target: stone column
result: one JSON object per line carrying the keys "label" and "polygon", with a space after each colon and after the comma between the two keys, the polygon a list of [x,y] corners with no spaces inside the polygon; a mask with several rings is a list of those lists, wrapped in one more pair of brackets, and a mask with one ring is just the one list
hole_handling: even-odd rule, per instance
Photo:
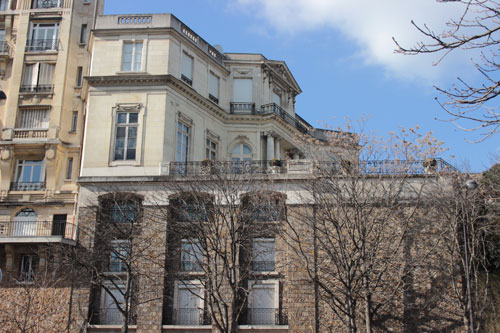
{"label": "stone column", "polygon": [[275,148],[274,138],[271,134],[267,134],[267,159],[268,161],[272,160],[275,156],[274,148]]}
{"label": "stone column", "polygon": [[274,148],[275,158],[281,160],[280,151],[280,143],[281,139],[279,138],[275,138],[274,143]]}

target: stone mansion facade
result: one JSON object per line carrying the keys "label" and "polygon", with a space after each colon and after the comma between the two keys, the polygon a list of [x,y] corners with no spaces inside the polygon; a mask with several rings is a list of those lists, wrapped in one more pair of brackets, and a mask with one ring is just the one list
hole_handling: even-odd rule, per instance
{"label": "stone mansion facade", "polygon": [[[0,0],[0,88],[8,97],[0,103],[0,267],[3,276],[0,285],[0,324],[12,331],[77,332],[113,332],[127,329],[139,332],[219,332],[224,312],[214,313],[216,306],[238,307],[235,332],[318,332],[318,292],[306,270],[295,264],[286,237],[278,237],[285,222],[300,229],[300,221],[293,219],[303,211],[313,211],[313,204],[299,193],[319,168],[310,154],[327,148],[329,135],[340,135],[352,144],[334,149],[335,158],[350,166],[357,164],[356,136],[315,128],[296,113],[294,100],[302,91],[284,61],[270,60],[261,54],[226,53],[218,46],[213,46],[171,14],[103,15],[104,0]],[[215,244],[225,237],[238,240],[238,258],[228,259],[235,249],[221,251]],[[205,225],[228,219],[215,236]],[[75,270],[58,271],[58,267],[68,267],[68,257]],[[221,261],[210,264],[211,258]]]}

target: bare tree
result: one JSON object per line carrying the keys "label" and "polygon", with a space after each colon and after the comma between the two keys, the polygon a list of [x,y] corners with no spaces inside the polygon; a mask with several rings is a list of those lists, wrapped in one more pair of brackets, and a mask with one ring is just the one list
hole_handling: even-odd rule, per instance
{"label": "bare tree", "polygon": [[[364,330],[369,333],[375,328],[386,330],[407,321],[407,313],[398,314],[398,308],[414,308],[407,298],[401,306],[401,295],[414,284],[407,277],[417,265],[414,252],[420,230],[414,229],[426,208],[422,206],[422,194],[429,182],[436,177],[436,172],[452,168],[443,161],[433,158],[442,151],[439,144],[430,134],[420,135],[414,129],[393,134],[387,142],[361,134],[348,136],[342,131],[330,133],[330,145],[313,152],[312,157],[316,165],[315,173],[311,180],[300,189],[301,201],[314,203],[313,209],[301,209],[289,214],[287,240],[297,257],[297,264],[305,267],[309,277],[316,287],[318,302],[325,306],[321,318],[317,320],[316,330],[337,331],[341,329],[333,318],[342,322],[345,329],[350,332],[357,332],[360,328],[360,321],[364,321]],[[349,153],[342,155],[338,149],[343,147]],[[422,252],[422,256],[431,251],[433,246]]]}
{"label": "bare tree", "polygon": [[[169,202],[168,209],[158,209],[158,214],[162,214],[165,220],[169,221],[167,234],[169,247],[167,254],[166,293],[165,302],[169,304],[165,315],[170,322],[183,323],[206,324],[210,322],[219,332],[237,332],[239,323],[279,324],[276,318],[282,317],[281,309],[270,308],[262,309],[248,308],[254,283],[266,278],[264,272],[277,270],[274,258],[275,253],[274,241],[282,217],[284,201],[280,194],[263,190],[268,187],[266,172],[268,166],[259,162],[215,162],[206,160],[200,163],[193,162],[188,165],[179,165],[179,173],[186,173],[186,177],[166,184],[164,193],[159,194],[158,202],[162,202],[164,197],[168,194]],[[183,299],[181,288],[192,295],[191,301]]]}
{"label": "bare tree", "polygon": [[62,332],[67,326],[70,292],[68,279],[69,274],[61,264],[61,252],[63,248],[55,245],[35,246],[29,253],[20,256],[21,266],[20,272],[9,272],[4,277],[3,286],[0,290],[0,296],[2,300],[0,307],[0,326],[3,331],[28,333],[45,332]]}
{"label": "bare tree", "polygon": [[80,209],[79,242],[67,256],[67,264],[75,271],[74,278],[83,284],[90,284],[91,291],[90,308],[88,319],[89,324],[122,324],[122,331],[127,333],[129,324],[135,324],[137,312],[139,305],[156,300],[162,296],[156,294],[154,290],[141,289],[141,284],[148,284],[143,280],[154,280],[158,273],[158,269],[145,269],[149,266],[163,267],[163,251],[151,235],[161,235],[161,227],[164,223],[158,223],[150,216],[146,216],[143,209],[143,198],[136,193],[120,191],[116,189],[108,189],[97,188],[95,192],[104,193],[98,197],[98,205],[93,204]]}
{"label": "bare tree", "polygon": [[480,83],[472,84],[459,77],[458,82],[449,89],[435,88],[448,99],[440,104],[451,117],[451,121],[460,128],[467,131],[479,131],[483,136],[479,141],[484,140],[500,130],[500,115],[498,104],[495,100],[500,93],[500,82],[498,77],[500,66],[498,50],[500,43],[500,3],[496,0],[441,0],[441,2],[448,2],[459,3],[463,5],[463,14],[457,19],[452,19],[447,22],[448,29],[440,33],[434,31],[426,25],[420,25],[412,21],[413,26],[427,39],[412,47],[405,47],[401,45],[393,38],[397,46],[396,52],[411,55],[434,53],[442,54],[437,64],[451,52],[458,50],[467,50],[473,53],[472,64],[482,79]]}

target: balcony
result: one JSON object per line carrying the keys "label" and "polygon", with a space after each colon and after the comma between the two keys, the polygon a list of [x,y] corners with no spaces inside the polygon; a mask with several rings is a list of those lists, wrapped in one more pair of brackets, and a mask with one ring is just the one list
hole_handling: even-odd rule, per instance
{"label": "balcony", "polygon": [[210,325],[210,318],[207,316],[205,316],[205,312],[201,309],[195,308],[177,308],[173,310],[173,315],[171,324],[176,325],[188,325],[193,326]]}
{"label": "balcony", "polygon": [[244,115],[249,114],[253,115],[256,114],[255,103],[237,103],[233,102],[231,103],[230,104],[230,113],[233,114],[242,114]]}
{"label": "balcony", "polygon": [[210,163],[203,161],[181,162],[170,162],[166,168],[162,166],[161,170],[162,174],[187,176],[220,175],[235,175],[239,174],[243,175],[272,174],[288,174],[325,175],[341,175],[354,174],[367,176],[374,175],[426,175],[440,173],[451,173],[459,171],[456,168],[442,159],[437,158],[430,161],[414,160],[416,161],[385,160],[361,161],[357,163],[353,163],[344,160],[334,161],[292,160],[285,161],[281,161],[280,166],[271,166],[271,161],[262,160],[242,161],[210,161]]}
{"label": "balcony", "polygon": [[192,79],[189,78],[183,74],[181,74],[181,77],[182,81],[183,81],[189,85],[192,86],[193,82]]}
{"label": "balcony", "polygon": [[65,221],[45,221],[30,220],[26,221],[20,221],[0,222],[0,243],[4,243],[45,242],[58,242],[62,240],[67,240],[72,241],[76,240],[76,226]]}
{"label": "balcony", "polygon": [[34,0],[32,4],[32,9],[43,9],[54,8],[58,8],[62,6],[62,0]]}
{"label": "balcony", "polygon": [[248,308],[243,312],[241,317],[240,324],[245,325],[279,325],[288,325],[288,318],[286,309],[268,308]]}
{"label": "balcony", "polygon": [[13,191],[41,191],[45,190],[45,182],[12,182],[11,185],[10,190]]}
{"label": "balcony", "polygon": [[206,175],[213,174],[211,175],[220,174],[257,174],[278,173],[284,173],[284,161],[280,167],[270,167],[270,161],[261,160],[259,161],[214,161],[207,164],[203,161],[199,162],[171,162],[169,168],[169,175]]}
{"label": "balcony", "polygon": [[312,133],[311,129],[306,126],[307,123],[301,118],[296,116],[296,117],[291,116],[291,115],[275,103],[269,103],[271,104],[262,105],[260,113],[265,115],[270,114],[275,114],[287,122],[292,125],[302,133]]}
{"label": "balcony", "polygon": [[[116,307],[111,307],[107,308],[100,308],[99,310],[95,311],[92,317],[91,322],[92,325],[122,325],[124,321],[124,317],[121,311]],[[136,316],[130,310],[129,314],[130,318],[129,319],[129,325],[136,325]]]}
{"label": "balcony", "polygon": [[41,93],[51,94],[54,90],[54,85],[49,84],[51,85],[22,85],[20,88],[20,93],[36,94]]}
{"label": "balcony", "polygon": [[[14,129],[14,139],[46,139],[47,135],[48,129]],[[18,184],[27,184],[27,183],[15,183]],[[28,184],[32,184],[33,183],[29,183]],[[21,186],[22,187],[25,185]]]}
{"label": "balcony", "polygon": [[52,51],[56,51],[58,50],[59,40],[57,39],[30,39],[32,40],[27,40],[27,44],[25,50],[27,52],[39,52]]}
{"label": "balcony", "polygon": [[211,94],[209,94],[209,99],[215,103],[217,104],[219,103],[219,99],[213,95]]}

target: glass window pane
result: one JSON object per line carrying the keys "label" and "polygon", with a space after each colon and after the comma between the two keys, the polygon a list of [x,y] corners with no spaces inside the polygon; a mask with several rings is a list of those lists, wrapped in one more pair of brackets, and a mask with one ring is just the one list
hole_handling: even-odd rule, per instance
{"label": "glass window pane", "polygon": [[21,182],[30,182],[31,180],[32,166],[25,164],[22,171],[22,177]]}
{"label": "glass window pane", "polygon": [[117,113],[117,122],[118,124],[122,124],[127,122],[127,113],[121,112],[119,113]]}
{"label": "glass window pane", "polygon": [[133,124],[134,123],[138,123],[138,113],[129,113],[129,123]]}
{"label": "glass window pane", "polygon": [[241,145],[239,145],[235,146],[232,150],[232,154],[237,155],[241,154]]}
{"label": "glass window pane", "polygon": [[252,152],[250,148],[246,145],[243,145],[243,153],[246,154],[251,154]]}
{"label": "glass window pane", "polygon": [[136,150],[134,149],[127,149],[127,158],[125,159],[130,160],[135,160],[136,156]]}
{"label": "glass window pane", "polygon": [[33,165],[33,170],[32,177],[31,181],[34,182],[40,182],[41,180],[41,169],[42,169],[41,165],[37,164],[38,165]]}

